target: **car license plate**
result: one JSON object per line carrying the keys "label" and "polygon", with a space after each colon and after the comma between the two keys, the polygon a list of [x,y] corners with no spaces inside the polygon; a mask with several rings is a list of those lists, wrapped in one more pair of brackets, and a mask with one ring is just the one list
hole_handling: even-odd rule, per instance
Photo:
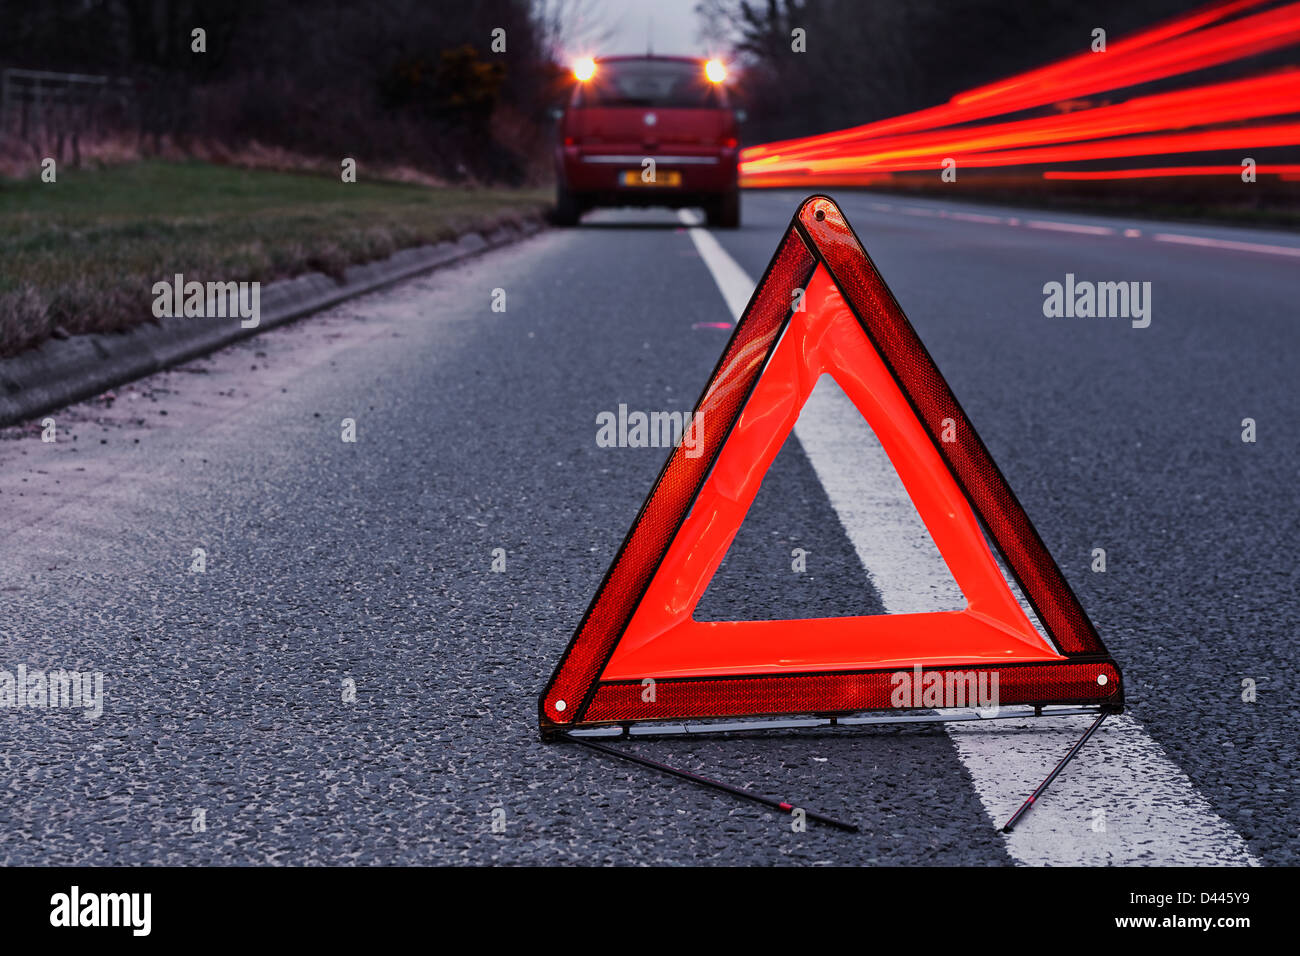
{"label": "car license plate", "polygon": [[670,187],[677,187],[681,185],[681,171],[671,170],[657,171],[653,181],[645,181],[641,170],[629,170],[621,172],[620,183],[625,186]]}

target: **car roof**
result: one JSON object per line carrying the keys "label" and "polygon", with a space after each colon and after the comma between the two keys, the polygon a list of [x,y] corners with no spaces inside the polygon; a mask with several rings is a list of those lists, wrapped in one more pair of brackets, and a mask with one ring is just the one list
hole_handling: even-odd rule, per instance
{"label": "car roof", "polygon": [[598,56],[594,57],[595,62],[630,61],[663,61],[697,63],[703,63],[707,59],[703,57],[648,54],[618,54],[620,55]]}

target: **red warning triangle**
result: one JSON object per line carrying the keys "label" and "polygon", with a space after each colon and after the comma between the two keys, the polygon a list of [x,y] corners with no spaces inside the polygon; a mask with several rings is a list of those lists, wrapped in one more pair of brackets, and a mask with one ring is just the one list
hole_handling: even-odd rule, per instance
{"label": "red warning triangle", "polygon": [[[543,736],[588,726],[717,717],[849,714],[859,711],[948,707],[978,687],[997,687],[996,703],[1122,706],[1121,676],[1079,602],[837,205],[816,195],[803,203],[736,328],[696,408],[690,439],[675,447],[538,702]],[[875,432],[967,603],[962,610],[794,620],[696,622],[694,612],[815,384],[823,374],[831,375]],[[991,538],[1047,635],[1045,639],[1022,609],[987,543]]]}

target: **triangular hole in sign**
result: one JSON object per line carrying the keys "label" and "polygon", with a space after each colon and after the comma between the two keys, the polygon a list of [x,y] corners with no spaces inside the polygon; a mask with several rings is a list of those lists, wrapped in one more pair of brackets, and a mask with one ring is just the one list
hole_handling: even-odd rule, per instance
{"label": "triangular hole in sign", "polygon": [[967,604],[880,441],[830,374],[822,374],[800,413],[794,431],[773,461],[743,522],[693,615],[696,621],[757,620],[775,618],[814,618],[961,610]]}
{"label": "triangular hole in sign", "polygon": [[[980,672],[998,671],[1000,704],[1092,704],[1122,709],[1121,676],[1090,621],[936,366],[833,200],[817,196],[804,201],[739,322],[695,410],[699,442],[675,447],[538,702],[542,734],[601,724],[749,715],[823,714],[922,706],[897,699],[891,689],[902,670],[949,683]],[[888,577],[900,562],[871,560],[884,609],[901,613],[699,621],[694,613],[819,380],[833,377],[888,458],[963,597],[960,609],[936,610],[933,592],[908,593],[933,584],[910,572]],[[872,549],[852,515],[857,495],[824,481],[857,551]],[[806,430],[809,443],[831,443],[811,457],[820,463],[838,460],[834,445],[854,440],[841,428]],[[995,546],[1022,593],[1011,588],[989,542]],[[1017,598],[1032,607],[1040,632]]]}

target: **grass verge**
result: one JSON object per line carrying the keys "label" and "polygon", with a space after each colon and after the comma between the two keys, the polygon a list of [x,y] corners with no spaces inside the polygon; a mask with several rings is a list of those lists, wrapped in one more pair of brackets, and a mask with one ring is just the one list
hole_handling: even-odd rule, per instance
{"label": "grass verge", "polygon": [[469,230],[488,229],[542,212],[550,203],[549,191],[538,190],[437,188],[397,183],[345,183],[328,177],[227,167],[202,163],[151,161],[93,171],[59,170],[57,182],[0,180],[0,357],[14,354],[54,336],[124,329],[152,318],[152,283],[179,273],[201,281],[269,281],[315,270],[338,276],[345,266],[386,257],[401,248],[452,238]]}

